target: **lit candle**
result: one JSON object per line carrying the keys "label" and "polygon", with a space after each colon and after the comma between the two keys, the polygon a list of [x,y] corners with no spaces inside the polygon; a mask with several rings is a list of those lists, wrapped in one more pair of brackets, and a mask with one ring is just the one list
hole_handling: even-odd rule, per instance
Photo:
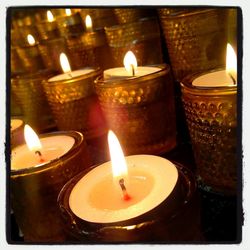
{"label": "lit candle", "polygon": [[67,8],[66,10],[65,8],[65,12],[67,16],[71,16],[72,14],[71,10]]}
{"label": "lit candle", "polygon": [[27,168],[37,167],[41,165],[41,164],[45,164],[51,161],[59,158],[63,155],[67,153],[73,146],[75,142],[74,138],[69,136],[63,135],[57,135],[53,136],[45,137],[40,140],[34,131],[27,125],[25,125],[24,134],[26,144],[21,145],[17,147],[12,150],[11,163],[11,170],[17,170]]}
{"label": "lit candle", "polygon": [[160,71],[161,70],[157,67],[142,66],[138,67],[137,66],[137,61],[135,56],[132,51],[128,51],[125,56],[123,61],[124,65],[124,67],[120,67],[108,69],[104,71],[104,79],[108,79],[123,78],[135,77],[139,77],[147,75]]}
{"label": "lit candle", "polygon": [[[156,207],[168,198],[176,186],[178,178],[178,172],[174,164],[160,157],[147,155],[135,155],[124,158],[118,140],[112,132],[109,132],[109,142],[111,162],[107,162],[95,168],[82,177],[78,183],[72,189],[69,199],[69,204],[70,208],[74,214],[85,221],[97,223],[112,223],[131,219],[137,217],[150,211]],[[124,197],[124,187],[129,197],[128,199]],[[120,167],[122,169],[116,169]]]}
{"label": "lit candle", "polygon": [[33,46],[37,43],[36,42],[34,38],[31,34],[28,34],[27,37],[28,44],[31,46]]}
{"label": "lit candle", "polygon": [[226,70],[220,70],[206,74],[200,76],[195,79],[192,83],[193,86],[202,87],[216,87],[233,86],[237,84],[237,61],[235,53],[231,45],[227,43],[226,67]]}
{"label": "lit candle", "polygon": [[92,20],[90,16],[88,14],[85,18],[85,23],[86,31],[89,32],[93,32],[92,24]]}
{"label": "lit candle", "polygon": [[84,75],[90,74],[90,73],[94,72],[94,69],[90,68],[82,69],[71,71],[71,69],[70,64],[66,55],[64,54],[66,53],[61,53],[60,56],[60,62],[62,70],[65,73],[57,75],[53,77],[48,80],[50,82],[54,82],[66,80],[69,80],[80,77]]}
{"label": "lit candle", "polygon": [[49,9],[47,12],[47,18],[48,22],[53,22],[54,21],[54,17],[51,11]]}

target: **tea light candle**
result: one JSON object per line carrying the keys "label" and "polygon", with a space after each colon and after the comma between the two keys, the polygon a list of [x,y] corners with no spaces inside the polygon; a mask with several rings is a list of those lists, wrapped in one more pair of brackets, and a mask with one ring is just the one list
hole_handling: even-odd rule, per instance
{"label": "tea light candle", "polygon": [[11,132],[13,132],[18,129],[23,125],[23,121],[19,119],[11,119]]}
{"label": "tea light candle", "polygon": [[125,56],[123,62],[124,63],[124,67],[120,67],[109,69],[104,71],[104,79],[108,80],[109,79],[121,78],[138,77],[143,76],[157,72],[160,70],[158,67],[147,67],[143,66],[137,67],[137,61],[135,56],[132,51],[128,51]]}
{"label": "tea light candle", "polygon": [[160,157],[147,155],[135,155],[124,158],[120,144],[114,133],[109,131],[109,143],[111,162],[107,162],[95,168],[82,177],[72,190],[69,199],[69,206],[73,213],[85,221],[97,223],[112,223],[132,219],[150,211],[167,199],[176,186],[178,178],[178,172],[175,166],[167,160]]}
{"label": "tea light candle", "polygon": [[226,70],[222,70],[213,72],[197,77],[192,83],[193,86],[202,87],[216,87],[233,86],[237,85],[237,61],[235,53],[231,45],[227,44],[226,68]]}
{"label": "tea light candle", "polygon": [[12,150],[11,161],[11,170],[17,170],[26,168],[37,167],[41,165],[41,164],[45,164],[60,157],[69,151],[73,146],[75,142],[74,138],[69,136],[63,135],[58,135],[47,137],[45,137],[40,140],[33,130],[27,125],[25,125],[24,132],[26,143],[17,147]]}
{"label": "tea light candle", "polygon": [[85,18],[85,23],[86,31],[89,32],[93,32],[92,24],[92,20],[90,16],[88,14]]}

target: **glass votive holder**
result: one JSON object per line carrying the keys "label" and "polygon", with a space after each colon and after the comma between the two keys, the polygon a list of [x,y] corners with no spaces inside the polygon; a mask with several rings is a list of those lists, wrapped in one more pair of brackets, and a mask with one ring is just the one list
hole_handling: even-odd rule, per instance
{"label": "glass votive holder", "polygon": [[181,83],[182,93],[182,97],[185,113],[190,135],[197,168],[197,176],[201,184],[209,190],[225,194],[235,194],[237,190],[237,103],[237,86],[211,87],[200,87],[192,85],[193,80],[203,74],[196,74],[185,77]]}
{"label": "glass votive holder", "polygon": [[113,67],[123,66],[123,60],[124,56],[128,50],[132,50],[137,58],[138,65],[144,65],[157,64],[162,63],[162,54],[160,34],[159,24],[156,18],[146,18],[132,23],[127,23],[110,27],[106,27],[105,30],[107,41],[109,45],[114,64]]}
{"label": "glass votive holder", "polygon": [[55,21],[50,22],[46,20],[45,20],[38,22],[36,25],[38,31],[40,36],[41,40],[54,39],[59,37],[60,35],[60,34],[59,30],[57,26],[57,22]]}
{"label": "glass votive holder", "polygon": [[23,120],[31,126],[38,131],[43,131],[49,128],[54,125],[54,121],[53,121],[49,105],[48,104],[43,90],[42,83],[43,80],[48,78],[52,75],[51,71],[44,70],[31,74],[25,74],[13,77],[11,80],[11,90],[16,100],[17,100],[21,107],[23,115]]}
{"label": "glass votive holder", "polygon": [[106,80],[100,77],[95,81],[96,91],[105,117],[109,128],[117,134],[126,154],[138,154],[142,153],[151,154],[159,154],[172,150],[176,145],[176,124],[174,100],[173,84],[169,66],[168,65],[158,66],[160,70],[154,73],[139,77],[133,77],[122,79],[116,79]]}
{"label": "glass votive holder", "polygon": [[21,60],[17,53],[16,48],[17,47],[11,46],[11,50],[10,54],[11,58],[11,62],[10,60],[11,66],[10,71],[12,76],[18,74],[24,73],[25,72],[25,68],[24,68]]}
{"label": "glass votive holder", "polygon": [[222,8],[212,9],[206,8],[202,9],[193,9],[175,9],[177,10],[168,14],[160,14],[161,21],[166,43],[168,49],[170,60],[174,75],[176,81],[180,81],[186,76],[190,74],[208,70],[218,67],[221,67],[225,65],[226,46],[228,41],[228,18],[229,8]]}
{"label": "glass votive holder", "polygon": [[28,45],[24,47],[16,47],[16,51],[19,57],[26,72],[28,72],[33,73],[46,68],[42,57],[39,50],[38,45],[37,43],[33,45]]}
{"label": "glass votive holder", "polygon": [[49,103],[55,119],[56,124],[59,130],[74,130],[82,132],[86,139],[100,135],[106,132],[106,128],[101,110],[99,106],[98,99],[94,91],[93,83],[95,78],[99,76],[102,72],[97,68],[84,68],[83,70],[89,71],[88,73],[84,73],[74,77],[67,78],[56,79],[59,75],[42,82]]}
{"label": "glass votive holder", "polygon": [[135,22],[144,17],[152,16],[152,10],[148,9],[136,8],[115,8],[114,11],[115,14],[119,24]]}
{"label": "glass votive holder", "polygon": [[[14,211],[14,215],[18,225],[23,233],[25,242],[45,242],[49,243],[66,241],[67,237],[62,227],[59,209],[57,207],[57,197],[64,184],[71,178],[91,165],[88,154],[85,141],[81,133],[73,131],[67,132],[58,132],[40,135],[41,140],[53,140],[50,142],[51,150],[54,150],[51,145],[55,146],[59,137],[62,137],[61,142],[66,145],[65,139],[62,139],[66,137],[74,140],[72,147],[67,152],[60,156],[47,162],[41,163],[33,167],[19,166],[18,164],[17,168],[12,168],[10,174],[10,195],[11,207]],[[19,147],[12,149],[12,154],[17,154],[21,151]],[[22,148],[24,145],[20,145]]]}

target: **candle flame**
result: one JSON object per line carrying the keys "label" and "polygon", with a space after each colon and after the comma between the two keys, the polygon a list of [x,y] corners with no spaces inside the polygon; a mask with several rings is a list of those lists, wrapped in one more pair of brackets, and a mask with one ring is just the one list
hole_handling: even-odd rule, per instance
{"label": "candle flame", "polygon": [[63,71],[65,73],[71,72],[71,68],[67,57],[65,53],[61,53],[60,56],[60,64]]}
{"label": "candle flame", "polygon": [[227,46],[226,63],[226,72],[231,75],[234,79],[236,82],[237,80],[237,58],[234,50],[230,44],[228,42]]}
{"label": "candle flame", "polygon": [[24,128],[24,137],[27,145],[29,149],[29,150],[33,151],[40,150],[42,147],[41,143],[38,136],[37,135],[34,131],[30,126],[26,124]]}
{"label": "candle flame", "polygon": [[27,39],[28,43],[32,46],[33,44],[34,46],[36,42],[35,41],[34,37],[30,34],[27,35]]}
{"label": "candle flame", "polygon": [[53,22],[54,21],[54,17],[51,11],[49,9],[47,12],[47,16],[48,22]]}
{"label": "candle flame", "polygon": [[128,72],[133,76],[135,71],[136,71],[137,67],[137,61],[135,56],[133,52],[132,51],[128,51],[124,57],[123,63],[125,68],[127,71]]}
{"label": "candle flame", "polygon": [[70,9],[65,9],[65,12],[67,16],[70,16],[72,14]]}
{"label": "candle flame", "polygon": [[113,177],[116,179],[117,178],[123,178],[127,176],[128,175],[128,171],[124,155],[120,144],[118,139],[114,133],[113,131],[109,130],[108,135],[108,142],[110,155],[112,168]]}
{"label": "candle flame", "polygon": [[87,31],[92,31],[92,20],[90,16],[91,15],[87,15],[85,18],[85,24]]}

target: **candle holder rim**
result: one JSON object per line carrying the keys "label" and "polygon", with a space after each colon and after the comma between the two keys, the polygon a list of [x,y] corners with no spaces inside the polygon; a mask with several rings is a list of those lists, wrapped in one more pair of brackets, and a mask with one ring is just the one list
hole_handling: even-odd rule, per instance
{"label": "candle holder rim", "polygon": [[[77,81],[89,78],[90,77],[95,77],[97,75],[101,74],[101,68],[99,67],[85,67],[80,69],[74,70],[74,71],[86,69],[93,69],[93,71],[85,74],[79,75],[75,77],[69,78],[71,79],[66,79],[50,81],[54,76],[48,79],[46,82],[51,85],[52,84],[66,84]],[[60,74],[58,75],[61,75],[66,74],[64,73]]]}
{"label": "candle holder rim", "polygon": [[[128,227],[136,223],[132,221],[137,220],[136,224],[139,224],[145,214],[145,213],[140,215],[136,217],[125,220],[114,222],[107,223],[89,222],[82,219],[73,213],[66,199],[68,200],[72,190],[74,187],[82,177],[92,170],[102,164],[97,164],[99,165],[94,165],[87,169],[81,172],[69,180],[63,187],[58,195],[57,202],[61,210],[67,213],[76,226],[77,228],[77,220],[78,222],[82,221],[94,225],[92,229],[97,231],[102,230],[102,227],[106,228],[110,228],[117,227],[117,224],[122,223],[123,225],[126,221],[126,225],[118,226],[120,227]],[[197,185],[195,179],[195,178],[190,170],[179,163],[175,161],[171,161],[177,169],[178,173],[178,179],[181,178],[189,188],[186,193],[185,199],[181,202],[180,207],[178,211],[174,211],[172,215],[167,219],[171,220],[177,216],[182,213],[182,209],[188,205],[188,204],[193,198],[197,189]],[[150,211],[157,209],[160,206],[164,204],[169,197],[164,200],[157,206]],[[159,218],[158,221],[166,219],[164,215],[164,218]],[[153,220],[147,220],[142,222],[151,223],[149,222]],[[87,233],[95,234],[93,231]],[[175,188],[171,191],[174,192]]]}
{"label": "candle holder rim", "polygon": [[[60,135],[70,136],[74,138],[74,143],[72,147],[66,153],[61,156],[51,160],[44,163],[39,164],[39,165],[27,168],[15,169],[12,170],[10,165],[10,169],[11,177],[13,177],[21,175],[27,175],[39,172],[46,171],[47,171],[54,167],[53,165],[56,161],[61,160],[63,161],[66,158],[70,155],[74,153],[79,148],[81,144],[85,139],[82,133],[81,133],[77,131],[55,131],[57,132],[46,133],[39,135],[39,138],[42,138]],[[16,148],[21,146],[25,144],[21,144],[16,147]]]}
{"label": "candle holder rim", "polygon": [[210,73],[216,72],[218,71],[225,70],[225,68],[221,68],[223,67],[219,68],[216,68],[205,71],[202,71],[197,73],[191,74],[183,78],[180,82],[182,89],[191,93],[197,93],[201,94],[204,93],[204,95],[209,94],[209,93],[214,94],[218,92],[222,92],[222,91],[230,94],[233,93],[235,93],[237,90],[237,84],[233,86],[214,86],[210,87],[204,86],[196,86],[192,85],[193,80],[200,76]]}
{"label": "candle holder rim", "polygon": [[42,78],[43,80],[44,76],[48,76],[54,73],[52,70],[48,69],[42,69],[40,70],[39,70],[35,72],[29,72],[21,74],[16,75],[11,78],[11,80],[16,81],[32,79],[37,80]]}
{"label": "candle holder rim", "polygon": [[134,84],[135,79],[137,82],[144,81],[144,80],[154,78],[160,75],[164,75],[168,73],[170,70],[170,66],[167,64],[157,64],[155,65],[145,65],[141,67],[147,66],[156,67],[160,68],[160,70],[156,72],[151,73],[143,76],[133,77],[135,76],[129,76],[125,78],[120,78],[106,79],[102,76],[97,77],[94,82],[97,85],[101,86],[105,88],[109,88],[112,86],[116,87],[116,85],[129,84]]}

